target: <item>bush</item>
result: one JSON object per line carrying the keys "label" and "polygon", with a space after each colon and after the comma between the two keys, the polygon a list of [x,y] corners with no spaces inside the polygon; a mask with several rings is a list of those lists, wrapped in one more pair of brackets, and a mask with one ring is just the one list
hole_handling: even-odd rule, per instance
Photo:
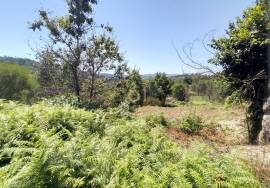
{"label": "bush", "polygon": [[244,163],[228,155],[218,152],[204,145],[196,143],[189,148],[182,147],[168,139],[162,126],[151,127],[146,125],[145,121],[138,119],[127,120],[111,116],[114,112],[95,111],[90,112],[68,106],[55,106],[43,103],[30,106],[23,105],[12,102],[0,102],[0,187],[10,188],[17,187],[23,188],[36,187],[48,188],[53,187],[76,187],[80,188],[97,187],[183,187],[187,188],[198,187],[237,187],[250,188],[263,186]]}
{"label": "bush", "polygon": [[162,113],[159,115],[151,115],[146,117],[145,120],[147,125],[153,127],[160,126],[158,125],[167,126],[168,124],[163,114]]}
{"label": "bush", "polygon": [[37,87],[37,83],[30,74],[28,70],[28,69],[25,68],[18,65],[12,64],[10,64],[0,63],[0,98],[4,99],[13,100],[24,101],[22,102],[30,103],[34,95],[34,91]]}
{"label": "bush", "polygon": [[43,101],[51,105],[64,106],[69,105],[75,107],[80,107],[81,105],[81,104],[78,99],[79,98],[74,95],[65,96],[63,95],[58,95],[47,99],[43,99]]}
{"label": "bush", "polygon": [[185,116],[180,120],[179,124],[179,128],[185,132],[189,134],[192,134],[197,132],[201,130],[205,125],[201,117],[198,116],[194,114],[189,114]]}
{"label": "bush", "polygon": [[188,99],[188,95],[185,88],[182,84],[178,83],[175,83],[172,87],[172,93],[174,98],[180,101],[187,101]]}

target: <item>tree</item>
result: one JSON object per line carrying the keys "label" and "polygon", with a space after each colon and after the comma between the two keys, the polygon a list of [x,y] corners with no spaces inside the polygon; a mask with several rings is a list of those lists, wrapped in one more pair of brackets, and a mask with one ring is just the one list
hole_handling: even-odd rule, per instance
{"label": "tree", "polygon": [[185,87],[180,83],[175,83],[172,87],[172,93],[174,97],[175,98],[180,101],[185,101],[189,98],[188,97]]}
{"label": "tree", "polygon": [[183,83],[186,85],[191,85],[193,81],[191,76],[185,76],[183,80]]}
{"label": "tree", "polygon": [[102,25],[98,25],[94,22],[93,13],[93,6],[97,4],[97,0],[67,0],[68,14],[66,16],[50,18],[47,11],[40,10],[39,13],[40,18],[32,23],[30,28],[35,31],[36,29],[40,30],[43,28],[47,29],[49,33],[49,43],[47,47],[53,55],[56,61],[66,65],[70,71],[72,76],[72,86],[77,97],[80,99],[81,86],[80,81],[79,73],[82,66],[88,58],[84,57],[88,55],[89,49],[93,46],[87,46],[88,44],[89,35],[95,33],[95,30],[98,28],[102,29],[102,32],[111,32],[112,28],[108,26]]}
{"label": "tree", "polygon": [[160,105],[163,106],[165,105],[167,96],[172,93],[171,87],[173,83],[173,81],[167,77],[165,73],[156,73],[155,78],[149,81],[148,91],[148,95],[151,97],[157,98],[160,102]]}
{"label": "tree", "polygon": [[139,75],[139,71],[134,69],[134,70],[129,71],[128,78],[127,76],[128,81],[128,85],[129,89],[128,94],[128,100],[132,103],[130,104],[137,105],[142,105],[144,100],[144,91],[142,78],[140,74]]}
{"label": "tree", "polygon": [[35,69],[37,80],[39,83],[41,90],[42,94],[45,96],[52,96],[63,93],[67,93],[70,89],[70,88],[67,84],[69,77],[67,73],[68,72],[68,68],[66,68],[65,64],[63,64],[57,63],[53,55],[53,54],[46,50],[39,52],[38,55],[39,63],[36,64]]}
{"label": "tree", "polygon": [[28,69],[18,65],[12,64],[6,64],[0,63],[0,98],[11,100],[20,100],[24,102],[30,103],[32,98],[34,94],[34,91],[37,87],[38,86],[36,81],[35,80],[30,74]]}
{"label": "tree", "polygon": [[269,38],[270,26],[270,21],[269,6],[267,1],[260,1],[253,7],[249,8],[244,11],[242,18],[237,18],[236,22],[230,23],[227,31],[227,35],[218,39],[212,41],[211,47],[216,50],[215,57],[210,62],[223,67],[223,73],[231,91],[232,92],[237,91],[243,100],[249,104],[247,111],[247,118],[249,134],[249,141],[252,143],[257,143],[258,135],[262,128],[263,110],[263,104],[267,96],[267,69],[268,71],[267,65],[270,63],[267,54],[270,42]]}
{"label": "tree", "polygon": [[103,34],[104,35],[99,36],[93,35],[89,40],[87,45],[86,56],[86,63],[84,68],[89,74],[89,97],[91,102],[94,99],[95,95],[95,83],[97,79],[97,78],[102,71],[104,72],[110,70],[116,69],[117,67],[118,66],[114,63],[117,62],[121,62],[122,58],[119,52],[119,48],[115,41],[109,37]]}

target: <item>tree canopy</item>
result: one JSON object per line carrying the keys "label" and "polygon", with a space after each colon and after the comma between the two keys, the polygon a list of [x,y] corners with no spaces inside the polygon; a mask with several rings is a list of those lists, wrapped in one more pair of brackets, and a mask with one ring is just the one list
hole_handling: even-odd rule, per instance
{"label": "tree canopy", "polygon": [[247,119],[249,124],[250,142],[256,143],[257,137],[261,129],[263,110],[263,104],[267,94],[267,76],[269,60],[268,55],[268,50],[270,42],[269,36],[270,28],[270,22],[269,5],[267,1],[260,1],[253,7],[246,9],[243,13],[242,18],[237,18],[235,22],[229,24],[229,27],[226,33],[226,36],[213,40],[211,45],[216,51],[215,57],[209,61],[210,62],[223,67],[223,73],[230,89],[231,93],[237,92],[243,100],[249,103],[248,112],[247,110],[248,117]]}

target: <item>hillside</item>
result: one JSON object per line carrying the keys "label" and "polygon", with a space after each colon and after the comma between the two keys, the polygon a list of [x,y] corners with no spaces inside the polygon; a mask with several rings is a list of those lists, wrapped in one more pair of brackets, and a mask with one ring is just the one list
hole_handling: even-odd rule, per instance
{"label": "hillside", "polygon": [[1,57],[0,55],[0,62],[2,62],[16,64],[23,66],[29,67],[33,67],[37,62],[33,60],[27,58],[11,57],[7,56],[3,56]]}

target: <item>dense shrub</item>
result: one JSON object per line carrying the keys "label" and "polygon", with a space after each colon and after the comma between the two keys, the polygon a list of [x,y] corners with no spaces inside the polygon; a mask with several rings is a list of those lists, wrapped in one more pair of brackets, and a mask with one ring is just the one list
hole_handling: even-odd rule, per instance
{"label": "dense shrub", "polygon": [[145,118],[145,120],[147,125],[153,127],[163,125],[163,126],[167,126],[168,124],[163,114],[158,114],[160,115],[150,115]]}
{"label": "dense shrub", "polygon": [[145,120],[129,120],[118,118],[114,110],[107,112],[102,111],[88,112],[81,109],[74,109],[68,106],[54,106],[42,103],[31,106],[20,105],[10,102],[0,102],[0,187],[10,188],[17,187],[23,188],[36,187],[44,188],[49,187],[165,187],[182,187],[186,188],[199,187],[240,187],[247,188],[260,187],[261,185],[244,163],[225,154],[218,153],[204,145],[196,143],[190,149],[182,148],[166,137],[163,126],[146,126]]}
{"label": "dense shrub", "polygon": [[28,69],[18,65],[13,64],[9,64],[1,63],[0,61],[0,98],[4,99],[15,100],[20,100],[25,102],[30,103],[34,95],[34,91],[37,86],[37,83],[30,74],[28,70]]}
{"label": "dense shrub", "polygon": [[185,132],[189,134],[195,133],[201,130],[205,125],[201,117],[198,116],[194,114],[190,113],[190,114],[184,116],[184,118],[183,116],[179,122],[179,128]]}
{"label": "dense shrub", "polygon": [[175,83],[172,87],[172,93],[175,99],[179,100],[180,101],[187,101],[188,99],[188,95],[185,88],[182,84],[178,83]]}

